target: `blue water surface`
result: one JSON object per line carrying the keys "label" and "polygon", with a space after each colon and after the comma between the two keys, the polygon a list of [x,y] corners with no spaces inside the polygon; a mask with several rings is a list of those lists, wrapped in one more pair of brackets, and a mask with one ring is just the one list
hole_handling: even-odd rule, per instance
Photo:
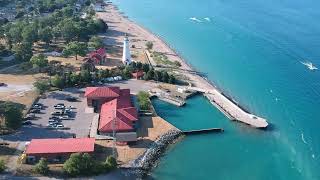
{"label": "blue water surface", "polygon": [[292,179],[320,179],[320,138],[319,134],[320,120],[320,71],[311,71],[300,62],[309,61],[320,68],[320,20],[319,2],[314,0],[306,0],[302,1],[294,0],[246,0],[242,1],[228,0],[203,0],[199,1],[191,0],[141,0],[137,1],[127,0],[112,0],[131,19],[161,36],[179,52],[197,69],[208,74],[208,78],[215,83],[218,87],[231,96],[252,112],[267,119],[275,127],[270,131],[258,131],[240,124],[231,122],[215,109],[202,97],[196,97],[189,100],[185,108],[177,108],[157,100],[154,103],[159,114],[182,130],[196,128],[222,127],[226,129],[225,133],[187,137],[169,150],[152,174],[157,179],[219,179],[224,180],[253,179]]}

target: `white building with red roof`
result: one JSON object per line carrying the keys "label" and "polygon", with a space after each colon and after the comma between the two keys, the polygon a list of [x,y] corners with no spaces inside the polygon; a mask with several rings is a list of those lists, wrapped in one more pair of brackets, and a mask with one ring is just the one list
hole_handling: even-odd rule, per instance
{"label": "white building with red roof", "polygon": [[[138,119],[138,113],[131,100],[130,89],[121,89],[118,87],[87,87],[85,93],[85,97],[87,98],[87,102],[88,106],[93,107],[96,112],[100,112],[100,115],[98,129],[98,133],[101,135],[112,135],[114,131],[117,133],[126,133],[132,137],[132,135],[136,136],[136,131]],[[128,138],[128,141],[132,141],[132,138]]]}
{"label": "white building with red roof", "polygon": [[49,161],[54,160],[63,161],[69,158],[69,156],[73,153],[90,153],[94,152],[94,148],[95,140],[94,138],[70,138],[64,139],[58,138],[56,139],[32,139],[30,143],[27,145],[25,153],[27,157],[28,162],[34,162],[40,159],[41,158],[45,158],[49,160]]}

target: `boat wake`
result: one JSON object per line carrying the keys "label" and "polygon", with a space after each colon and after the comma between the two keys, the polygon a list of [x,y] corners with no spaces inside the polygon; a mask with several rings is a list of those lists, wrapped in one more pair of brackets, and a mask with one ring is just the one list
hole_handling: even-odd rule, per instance
{"label": "boat wake", "polygon": [[211,19],[208,17],[206,17],[203,19],[209,22],[211,22]]}
{"label": "boat wake", "polygon": [[202,21],[195,17],[188,18],[190,19],[190,20],[201,23]]}
{"label": "boat wake", "polygon": [[306,66],[309,70],[314,71],[318,69],[318,68],[311,63],[312,62],[307,61],[303,62],[301,61],[302,64]]}
{"label": "boat wake", "polygon": [[301,138],[304,144],[308,144],[305,139],[304,136],[303,132],[302,134],[301,132]]}

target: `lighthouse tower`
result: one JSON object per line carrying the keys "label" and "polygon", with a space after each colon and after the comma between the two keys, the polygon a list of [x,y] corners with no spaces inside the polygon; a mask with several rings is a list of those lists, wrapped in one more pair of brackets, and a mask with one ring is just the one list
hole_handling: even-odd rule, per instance
{"label": "lighthouse tower", "polygon": [[131,62],[131,58],[129,44],[129,40],[127,35],[126,34],[124,39],[123,46],[123,53],[122,62],[126,65],[127,65],[131,64],[132,60]]}

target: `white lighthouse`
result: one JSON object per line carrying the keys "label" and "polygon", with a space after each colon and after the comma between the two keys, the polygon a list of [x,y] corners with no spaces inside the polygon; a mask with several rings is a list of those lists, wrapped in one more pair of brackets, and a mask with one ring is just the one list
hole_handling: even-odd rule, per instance
{"label": "white lighthouse", "polygon": [[131,58],[129,44],[129,40],[127,34],[124,39],[123,46],[123,53],[122,62],[126,65],[127,65],[131,64],[132,60],[131,62]]}

